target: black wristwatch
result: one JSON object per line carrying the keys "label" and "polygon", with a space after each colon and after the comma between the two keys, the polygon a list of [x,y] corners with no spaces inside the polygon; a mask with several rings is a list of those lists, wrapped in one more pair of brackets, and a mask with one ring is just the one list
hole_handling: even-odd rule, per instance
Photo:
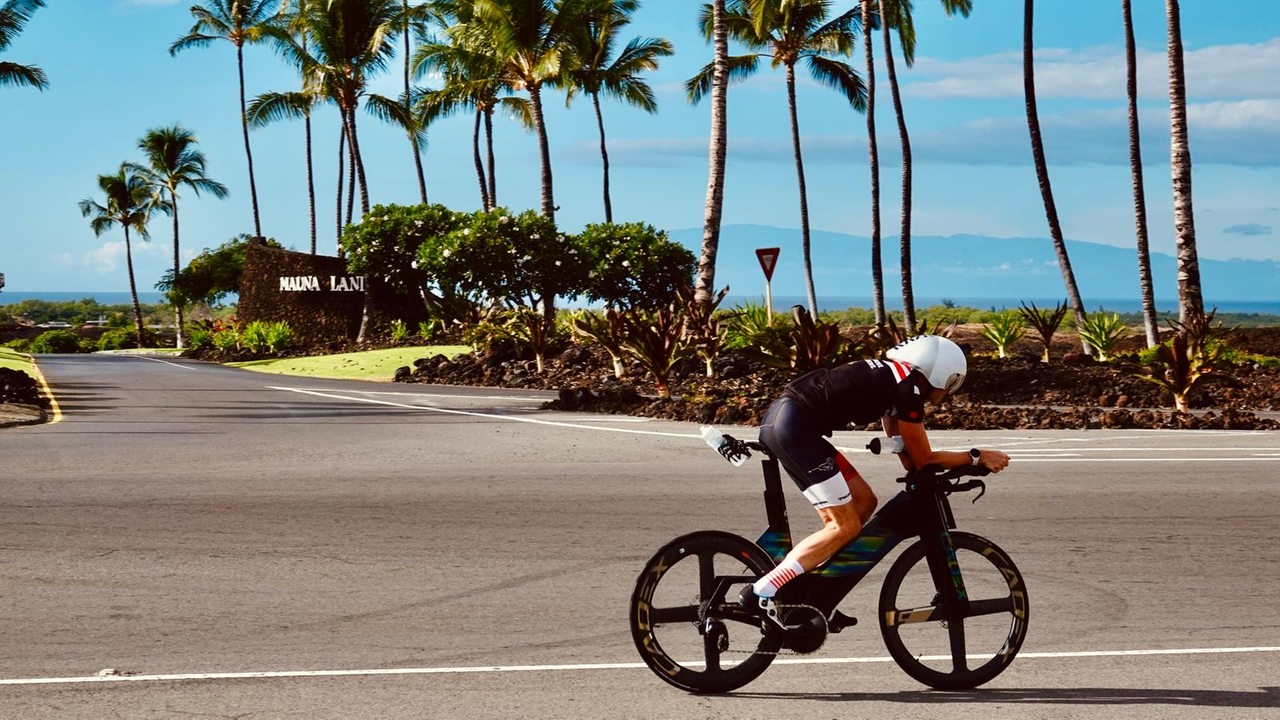
{"label": "black wristwatch", "polygon": [[976,466],[980,464],[981,452],[978,448],[971,448],[968,453],[971,459],[971,465]]}

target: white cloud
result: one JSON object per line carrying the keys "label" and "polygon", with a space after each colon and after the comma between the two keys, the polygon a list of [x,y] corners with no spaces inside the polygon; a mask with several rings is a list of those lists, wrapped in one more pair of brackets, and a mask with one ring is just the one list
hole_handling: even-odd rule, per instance
{"label": "white cloud", "polygon": [[[1241,98],[1280,98],[1280,84],[1274,78],[1275,67],[1280,67],[1280,37],[1262,43],[1213,46],[1184,52],[1189,101]],[[957,61],[920,58],[912,70],[900,74],[904,94],[912,97],[941,99],[1021,97],[1023,93],[1022,53],[1006,52]],[[1036,98],[1123,99],[1126,93],[1124,52],[1120,47],[1094,47],[1078,49],[1037,48],[1035,60]],[[1167,56],[1162,52],[1139,50],[1137,54],[1139,93],[1144,98],[1167,98]]]}

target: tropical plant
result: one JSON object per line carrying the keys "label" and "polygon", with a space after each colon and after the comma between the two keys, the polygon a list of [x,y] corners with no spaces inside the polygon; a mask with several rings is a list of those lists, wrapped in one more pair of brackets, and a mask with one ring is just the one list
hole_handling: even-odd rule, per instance
{"label": "tropical plant", "polygon": [[624,346],[628,326],[618,309],[610,307],[602,313],[589,310],[582,310],[571,314],[570,327],[573,334],[596,344],[605,349],[610,355],[613,366],[614,377],[621,380],[625,375],[625,365],[623,361],[626,352]]}
{"label": "tropical plant", "polygon": [[1062,323],[1068,309],[1065,302],[1057,304],[1054,310],[1040,309],[1033,302],[1029,305],[1021,302],[1019,311],[1027,324],[1035,330],[1043,348],[1041,361],[1047,364],[1050,360],[1050,352],[1053,338]]}
{"label": "tropical plant", "polygon": [[1211,337],[1213,313],[1206,315],[1193,315],[1188,323],[1171,321],[1175,333],[1156,348],[1157,361],[1148,367],[1146,373],[1138,376],[1157,384],[1169,391],[1172,396],[1177,412],[1185,412],[1189,409],[1188,396],[1197,387],[1212,376],[1215,366],[1224,353],[1227,346]]}
{"label": "tropical plant", "polygon": [[[224,185],[205,176],[206,159],[204,154],[195,147],[198,142],[194,133],[178,125],[149,130],[138,144],[146,159],[146,164],[130,166],[151,185],[153,206],[161,212],[171,215],[173,222],[173,276],[177,276],[181,269],[179,242],[179,190],[187,186],[197,195],[204,191],[218,198],[225,198],[229,191]],[[184,346],[183,332],[185,299],[179,294],[171,294],[169,299],[175,310],[176,320],[176,347],[181,350]]]}
{"label": "tropical plant", "polygon": [[686,328],[686,318],[675,303],[666,307],[650,310],[637,309],[620,315],[626,327],[623,349],[634,359],[637,364],[651,374],[659,397],[665,398],[670,397],[670,375],[676,364],[690,355],[691,347]]}
{"label": "tropical plant", "polygon": [[576,93],[581,92],[590,96],[595,114],[599,135],[602,166],[604,213],[605,223],[613,223],[613,216],[610,189],[610,169],[600,97],[602,93],[650,113],[656,113],[657,106],[652,89],[639,75],[643,72],[657,70],[659,58],[672,55],[674,51],[670,40],[654,38],[632,38],[615,57],[615,52],[621,30],[630,22],[630,17],[639,5],[639,0],[604,0],[591,8],[573,29],[569,40],[577,60],[564,81],[567,87],[567,101],[571,101]]}
{"label": "tropical plant", "polygon": [[774,328],[775,324],[766,305],[748,301],[733,309],[728,315],[726,325],[725,347],[735,349],[743,349],[759,344],[758,339]]}
{"label": "tropical plant", "polygon": [[1128,118],[1129,150],[1135,214],[1136,246],[1143,320],[1147,346],[1153,348],[1160,343],[1151,269],[1139,124],[1136,50],[1131,9],[1131,0],[1121,0],[1125,38],[1126,74],[1126,86],[1128,102]]}
{"label": "tropical plant", "polygon": [[1171,170],[1173,181],[1174,224],[1178,273],[1177,277],[1179,296],[1179,322],[1185,325],[1199,323],[1204,312],[1194,221],[1192,193],[1192,165],[1188,135],[1186,89],[1179,0],[1166,0],[1171,140]]}
{"label": "tropical plant", "polygon": [[263,41],[268,26],[273,20],[279,0],[209,0],[205,5],[194,4],[189,10],[196,21],[188,33],[170,45],[169,52],[174,55],[187,48],[207,46],[216,40],[227,40],[235,47],[239,82],[239,106],[244,144],[247,161],[255,236],[262,236],[257,192],[247,115],[243,50],[245,45]]}
{"label": "tropical plant", "polygon": [[[0,8],[0,52],[4,52],[22,31],[36,10],[45,7],[44,0],[7,0]],[[48,79],[46,73],[36,65],[26,65],[0,60],[0,86],[11,85],[33,87],[42,90],[48,87]]]}
{"label": "tropical plant", "polygon": [[700,302],[709,303],[715,291],[715,268],[718,252],[723,205],[727,148],[727,88],[729,77],[728,33],[726,19],[726,0],[712,0],[709,6],[713,52],[712,72],[710,82],[711,108],[709,154],[709,174],[704,211],[703,235],[699,255],[695,296]]}
{"label": "tropical plant", "polygon": [[710,303],[698,302],[691,289],[687,284],[676,291],[686,317],[686,328],[692,348],[697,356],[703,360],[706,378],[714,378],[714,362],[719,356],[724,338],[724,330],[721,324],[725,317],[725,313],[718,313],[717,308],[729,291],[727,286],[717,293]]}
{"label": "tropical plant", "polygon": [[676,302],[679,289],[691,282],[695,264],[694,255],[681,245],[669,240],[666,233],[644,223],[590,224],[577,237],[577,244],[586,254],[590,269],[585,295],[590,301],[600,301],[609,306],[624,308],[642,307],[650,309]]}
{"label": "tropical plant", "polygon": [[564,337],[556,317],[548,318],[541,313],[529,308],[518,308],[513,313],[509,325],[510,336],[521,346],[526,348],[534,354],[537,374],[543,374],[545,365],[545,358],[557,341]]}
{"label": "tropical plant", "polygon": [[982,327],[980,334],[995,345],[999,358],[1008,358],[1008,348],[1022,336],[1026,326],[1025,319],[1016,311],[1006,311],[998,314]]}
{"label": "tropical plant", "polygon": [[1103,313],[1099,312],[1087,317],[1085,321],[1077,326],[1077,331],[1096,351],[1095,358],[1102,363],[1109,360],[1117,344],[1129,334],[1129,329],[1123,322],[1118,313]]}
{"label": "tropical plant", "polygon": [[291,346],[294,340],[294,334],[288,323],[281,321],[253,321],[246,324],[240,333],[239,342],[242,347],[255,355],[279,353]]}
{"label": "tropical plant", "polygon": [[[854,45],[859,14],[857,10],[849,10],[834,18],[828,18],[830,3],[826,0],[793,0],[788,3],[733,1],[726,8],[725,20],[729,34],[753,52],[730,59],[730,78],[746,78],[758,71],[760,57],[770,57],[772,66],[784,68],[792,145],[797,176],[803,260],[809,312],[817,313],[817,303],[812,274],[810,231],[807,193],[796,101],[796,64],[803,60],[816,80],[839,91],[855,110],[865,111],[865,88],[856,71],[848,63],[832,58],[850,56]],[[685,84],[693,102],[699,101],[711,88],[716,67],[712,63]],[[714,31],[714,19],[705,5],[701,19],[705,36],[710,37]]]}
{"label": "tropical plant", "polygon": [[396,319],[391,322],[389,328],[389,334],[392,340],[397,343],[405,341],[409,336],[409,329],[407,324],[401,319]]}
{"label": "tropical plant", "polygon": [[150,210],[151,193],[146,180],[132,169],[128,163],[122,163],[116,174],[98,176],[98,186],[105,197],[105,203],[100,203],[90,198],[83,199],[78,204],[83,216],[90,218],[90,225],[97,237],[119,225],[122,229],[125,238],[126,260],[138,344],[143,346],[145,331],[141,307],[138,297],[136,280],[133,263],[130,230],[135,231],[144,241],[148,239],[147,222]]}

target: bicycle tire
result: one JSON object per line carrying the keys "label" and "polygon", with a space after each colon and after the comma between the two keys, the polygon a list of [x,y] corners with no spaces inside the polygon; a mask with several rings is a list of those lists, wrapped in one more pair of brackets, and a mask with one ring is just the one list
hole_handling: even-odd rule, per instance
{"label": "bicycle tire", "polygon": [[[659,549],[640,573],[630,601],[629,621],[635,645],[646,665],[666,683],[693,693],[716,693],[732,691],[756,679],[770,664],[783,643],[779,634],[764,632],[760,618],[737,604],[737,591],[747,582],[770,571],[774,565],[768,555],[755,544],[739,536],[719,531],[701,531],[679,537]],[[727,589],[723,598],[710,602],[718,589]]]}
{"label": "bicycle tire", "polygon": [[879,623],[886,646],[896,663],[912,678],[935,689],[962,690],[978,687],[999,675],[1013,661],[1025,638],[1030,612],[1024,580],[1010,557],[991,541],[970,533],[954,532],[950,534],[969,599],[969,611],[961,618],[946,618],[937,603],[940,593],[932,581],[923,541],[918,541],[902,553],[886,574],[879,601]]}

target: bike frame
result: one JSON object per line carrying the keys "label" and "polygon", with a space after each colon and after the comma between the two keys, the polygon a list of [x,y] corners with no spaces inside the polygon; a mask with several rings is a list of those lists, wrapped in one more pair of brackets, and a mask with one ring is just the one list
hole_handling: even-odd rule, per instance
{"label": "bike frame", "polygon": [[[950,483],[927,472],[911,472],[901,480],[907,486],[881,507],[865,525],[859,535],[824,563],[783,586],[776,598],[780,604],[802,604],[816,607],[829,616],[842,599],[880,562],[905,540],[918,537],[926,543],[928,564],[943,606],[955,608],[968,601],[949,531],[956,527],[948,496]],[[765,486],[764,497],[769,526],[756,542],[777,564],[793,548],[778,459],[766,454],[762,461]]]}

